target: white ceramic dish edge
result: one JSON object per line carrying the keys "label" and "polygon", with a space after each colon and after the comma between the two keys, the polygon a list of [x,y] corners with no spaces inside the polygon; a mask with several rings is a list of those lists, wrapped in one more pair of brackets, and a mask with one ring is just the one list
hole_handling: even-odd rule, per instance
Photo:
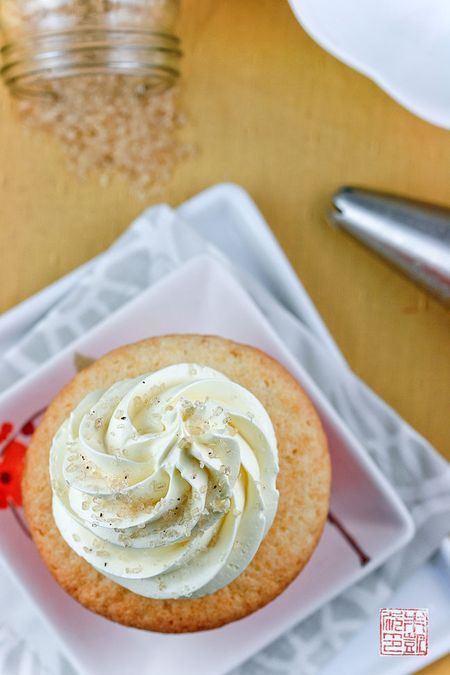
{"label": "white ceramic dish edge", "polygon": [[432,124],[450,130],[450,113],[434,105],[432,101],[418,100],[410,95],[397,85],[391,82],[388,74],[380,72],[378,68],[363,61],[347,50],[345,46],[339,43],[324,30],[314,11],[311,11],[310,3],[303,0],[288,0],[292,10],[299,22],[310,36],[324,49],[343,63],[364,75],[373,81],[393,99],[402,106],[418,117]]}

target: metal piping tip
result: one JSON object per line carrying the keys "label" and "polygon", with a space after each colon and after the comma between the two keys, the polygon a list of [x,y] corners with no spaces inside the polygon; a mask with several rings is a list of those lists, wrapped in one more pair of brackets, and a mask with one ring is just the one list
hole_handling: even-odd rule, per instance
{"label": "metal piping tip", "polygon": [[391,195],[350,187],[342,187],[333,195],[332,202],[335,208],[327,215],[330,223],[345,230],[402,270],[410,278],[432,293],[445,303],[450,305],[450,209],[443,208]]}

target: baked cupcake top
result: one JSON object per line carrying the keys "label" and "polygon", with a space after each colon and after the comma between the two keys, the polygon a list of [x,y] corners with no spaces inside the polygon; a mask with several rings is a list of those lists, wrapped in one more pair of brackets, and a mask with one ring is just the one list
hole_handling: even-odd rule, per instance
{"label": "baked cupcake top", "polygon": [[121,380],[108,389],[89,393],[63,423],[55,435],[50,452],[50,472],[53,497],[53,514],[58,529],[69,546],[102,574],[139,595],[157,599],[198,597],[213,593],[238,577],[250,563],[273,522],[278,502],[276,483],[278,468],[277,443],[272,423],[264,407],[252,393],[216,370],[198,364],[181,363],[132,379]]}

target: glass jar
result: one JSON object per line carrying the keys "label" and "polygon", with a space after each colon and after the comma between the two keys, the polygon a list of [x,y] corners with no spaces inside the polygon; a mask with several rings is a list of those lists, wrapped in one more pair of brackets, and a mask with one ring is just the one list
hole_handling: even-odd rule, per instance
{"label": "glass jar", "polygon": [[0,0],[0,22],[2,37],[2,77],[13,94],[26,96],[54,93],[54,84],[64,79],[82,76],[115,75],[135,76],[148,89],[160,91],[172,85],[179,76],[180,50],[179,40],[174,33],[180,0]]}

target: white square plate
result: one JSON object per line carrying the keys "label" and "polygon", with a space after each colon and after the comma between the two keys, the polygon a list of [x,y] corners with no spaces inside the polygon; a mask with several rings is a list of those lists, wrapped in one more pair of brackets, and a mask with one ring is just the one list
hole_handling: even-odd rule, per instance
{"label": "white square plate", "polygon": [[228,268],[211,256],[200,256],[191,260],[143,293],[53,358],[33,374],[6,392],[0,401],[3,418],[19,406],[28,409],[39,391],[40,404],[45,405],[74,374],[74,351],[96,358],[115,347],[153,335],[172,333],[217,334],[259,347],[279,360],[301,383],[315,403],[327,431],[333,461],[333,484],[331,510],[370,558],[370,562],[363,567],[354,550],[336,527],[328,523],[318,547],[306,569],[279,598],[250,617],[216,630],[188,635],[164,635],[143,632],[117,625],[87,611],[62,591],[50,576],[32,543],[25,537],[8,511],[0,513],[1,532],[0,551],[14,575],[31,597],[54,632],[68,658],[80,672],[89,675],[106,672],[112,675],[134,672],[170,675],[221,675],[240,663],[358,579],[370,572],[411,539],[414,529],[410,516],[389,484],[342,422],[308,375],[291,355]]}

